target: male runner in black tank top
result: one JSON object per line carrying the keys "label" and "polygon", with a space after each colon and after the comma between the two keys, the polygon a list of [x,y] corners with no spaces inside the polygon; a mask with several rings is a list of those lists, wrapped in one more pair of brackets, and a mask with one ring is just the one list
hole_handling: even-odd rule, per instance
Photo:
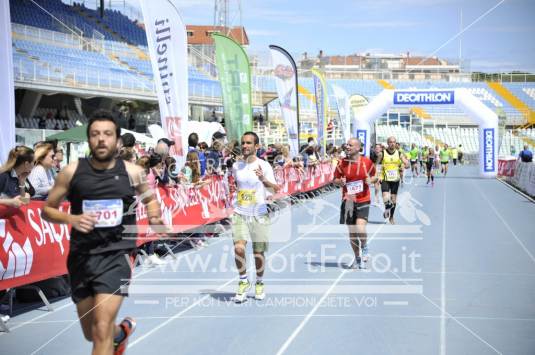
{"label": "male runner in black tank top", "polygon": [[[147,206],[149,223],[161,231],[163,227],[159,204],[146,182],[142,168],[116,158],[117,144],[120,134],[120,129],[109,112],[99,111],[94,114],[88,124],[87,133],[91,155],[90,159],[82,159],[67,166],[59,173],[43,210],[42,217],[49,222],[72,224],[69,255],[67,265],[71,283],[72,299],[76,303],[78,314],[85,338],[93,343],[93,354],[124,354],[128,337],[135,328],[135,321],[128,316],[118,326],[114,323],[131,276],[132,266],[131,256],[136,247],[135,214],[128,211],[135,204],[135,195],[138,194],[143,203]],[[71,203],[70,215],[57,209],[66,196]],[[128,233],[125,232],[125,227],[129,228]]]}

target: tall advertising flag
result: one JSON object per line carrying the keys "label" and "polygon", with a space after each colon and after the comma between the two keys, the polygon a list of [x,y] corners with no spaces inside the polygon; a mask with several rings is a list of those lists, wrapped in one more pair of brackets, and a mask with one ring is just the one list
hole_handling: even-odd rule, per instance
{"label": "tall advertising flag", "polygon": [[181,18],[178,10],[171,0],[142,0],[141,5],[147,37],[150,56],[158,100],[162,126],[168,138],[174,141],[175,145],[171,146],[170,154],[176,157],[179,164],[184,161],[187,153],[187,140],[183,136],[188,117],[188,90],[187,35],[186,28]]}
{"label": "tall advertising flag", "polygon": [[248,56],[240,45],[232,39],[217,33],[212,34],[215,43],[216,53],[216,64],[222,89],[225,117],[225,124],[227,132],[227,136],[229,140],[235,139],[239,140],[244,132],[252,130],[251,76]]}
{"label": "tall advertising flag", "polygon": [[271,44],[269,47],[271,51],[274,73],[281,110],[281,113],[286,125],[291,154],[295,156],[299,154],[299,110],[297,88],[298,83],[297,70],[295,62],[289,53],[282,48]]}
{"label": "tall advertising flag", "polygon": [[340,121],[341,126],[344,139],[345,143],[350,139],[351,135],[351,128],[350,124],[351,120],[351,115],[349,98],[348,94],[344,89],[339,86],[333,84],[331,86],[333,90],[336,99]]}
{"label": "tall advertising flag", "polygon": [[328,103],[327,88],[325,80],[322,73],[318,69],[312,68],[311,70],[313,77],[315,92],[316,103],[317,119],[318,144],[320,144],[322,148],[322,154],[325,154],[326,150],[326,139],[327,119],[326,119],[328,108]]}
{"label": "tall advertising flag", "polygon": [[13,68],[10,11],[9,1],[2,1],[0,5],[0,28],[2,29],[0,32],[0,71],[2,79],[0,82],[0,116],[3,122],[0,132],[0,165],[7,161],[9,152],[15,145],[15,106]]}

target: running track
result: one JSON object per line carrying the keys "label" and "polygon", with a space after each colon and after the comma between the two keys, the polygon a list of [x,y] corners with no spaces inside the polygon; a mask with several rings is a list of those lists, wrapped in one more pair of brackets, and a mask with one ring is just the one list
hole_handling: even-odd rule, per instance
{"label": "running track", "polygon": [[[535,205],[497,180],[477,178],[477,167],[454,167],[447,178],[437,178],[435,188],[428,187],[422,177],[408,182],[399,192],[404,201],[398,205],[396,228],[383,224],[380,207],[371,207],[369,230],[371,262],[368,271],[347,270],[344,265],[351,261],[347,235],[338,223],[340,191],[323,194],[315,199],[282,209],[273,226],[268,268],[265,278],[267,296],[264,301],[249,300],[239,306],[231,301],[237,283],[229,234],[210,240],[206,248],[178,253],[175,260],[168,256],[165,268],[136,268],[130,296],[125,301],[118,317],[130,315],[137,319],[138,327],[130,342],[127,354],[357,354],[535,354]],[[12,318],[8,324],[13,331],[0,334],[1,354],[89,354],[92,346],[83,338],[74,307],[68,298],[53,304],[55,312],[47,312],[42,308]]]}

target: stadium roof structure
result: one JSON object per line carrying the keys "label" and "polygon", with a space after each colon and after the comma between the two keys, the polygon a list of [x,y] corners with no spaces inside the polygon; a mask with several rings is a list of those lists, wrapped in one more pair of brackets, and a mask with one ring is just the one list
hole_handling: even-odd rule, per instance
{"label": "stadium roof structure", "polygon": [[[70,129],[47,137],[47,139],[52,140],[56,139],[61,142],[72,143],[79,143],[87,141],[87,135],[86,131],[87,129],[87,125],[82,125]],[[130,133],[135,137],[136,141],[141,143],[156,145],[156,139],[152,138],[140,133],[121,128],[121,134]]]}

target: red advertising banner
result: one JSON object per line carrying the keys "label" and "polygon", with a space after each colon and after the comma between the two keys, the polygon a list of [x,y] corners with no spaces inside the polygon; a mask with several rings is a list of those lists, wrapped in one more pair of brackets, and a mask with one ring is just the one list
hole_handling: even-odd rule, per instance
{"label": "red advertising banner", "polygon": [[[11,288],[66,274],[66,261],[69,250],[70,226],[50,223],[41,218],[44,201],[32,201],[31,203],[18,209],[0,206],[0,290]],[[181,186],[170,188],[159,188],[156,193],[161,205],[163,219],[167,225],[173,226],[173,233],[180,233],[204,225],[216,222],[232,214],[231,202],[233,197],[228,195],[228,183],[222,177],[214,178],[206,185],[198,188]],[[296,193],[311,191],[332,182],[334,170],[332,163],[328,162],[303,170],[291,168],[280,168],[275,171],[276,182],[282,187],[280,192],[272,198],[276,199]],[[138,246],[150,240],[154,240],[147,226],[146,210],[144,206],[136,203],[131,209],[132,213],[136,213],[137,228],[141,234],[138,238]],[[62,210],[68,212],[70,207],[67,202],[61,205]]]}
{"label": "red advertising banner", "polygon": [[498,161],[498,175],[501,176],[513,177],[515,172],[515,167],[516,159],[507,160],[503,159],[504,160],[500,159]]}

